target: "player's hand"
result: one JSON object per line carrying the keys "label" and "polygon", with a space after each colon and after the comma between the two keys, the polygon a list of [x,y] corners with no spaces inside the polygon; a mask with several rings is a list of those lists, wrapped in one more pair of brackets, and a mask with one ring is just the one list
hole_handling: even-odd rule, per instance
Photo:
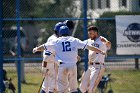
{"label": "player's hand", "polygon": [[106,55],[106,52],[104,51],[102,51],[101,54]]}
{"label": "player's hand", "polygon": [[36,53],[37,51],[37,47],[33,48],[33,51],[31,52]]}
{"label": "player's hand", "polygon": [[88,65],[92,64],[91,63],[91,61],[88,61]]}

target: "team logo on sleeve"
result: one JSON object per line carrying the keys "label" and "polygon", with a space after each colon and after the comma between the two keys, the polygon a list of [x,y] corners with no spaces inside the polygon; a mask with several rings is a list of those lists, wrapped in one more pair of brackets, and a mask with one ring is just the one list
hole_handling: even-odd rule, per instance
{"label": "team logo on sleeve", "polygon": [[125,37],[126,35],[128,39],[133,42],[140,42],[140,24],[138,23],[131,23],[133,24],[129,24],[127,28],[124,32],[123,34]]}
{"label": "team logo on sleeve", "polygon": [[96,43],[92,43],[94,44],[90,44],[93,46],[99,48],[99,44]]}

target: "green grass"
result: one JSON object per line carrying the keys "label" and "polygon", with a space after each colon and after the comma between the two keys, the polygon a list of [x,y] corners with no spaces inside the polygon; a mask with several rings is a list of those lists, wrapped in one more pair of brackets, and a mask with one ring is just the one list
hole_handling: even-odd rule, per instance
{"label": "green grass", "polygon": [[112,77],[111,75],[112,79],[112,83],[111,81],[112,88],[114,92],[115,93],[140,93],[140,70],[128,70],[124,71],[125,70],[121,71],[112,71]]}
{"label": "green grass", "polygon": [[[111,84],[113,91],[113,93],[140,93],[140,70],[114,70],[115,71],[111,71]],[[41,80],[43,79],[41,73],[38,71],[30,71],[26,72],[26,79],[27,83],[26,84],[22,84],[22,93],[37,93],[39,88],[41,84]],[[12,81],[16,87],[17,90],[17,76],[15,72],[11,72],[11,70],[6,71],[8,72],[8,76],[12,78],[14,80]],[[110,82],[108,85],[108,91],[110,88]],[[107,71],[106,73],[108,73]]]}
{"label": "green grass", "polygon": [[[24,93],[38,93],[39,88],[41,84],[41,82],[43,79],[42,75],[39,71],[35,70],[36,71],[29,71],[25,73],[26,83],[21,83],[21,92]],[[7,72],[7,76],[12,78],[12,82],[13,82],[16,88],[16,93],[18,93],[18,89],[17,86],[18,88],[17,75],[15,70],[12,71],[12,68],[11,70],[9,69],[7,70],[6,68]]]}

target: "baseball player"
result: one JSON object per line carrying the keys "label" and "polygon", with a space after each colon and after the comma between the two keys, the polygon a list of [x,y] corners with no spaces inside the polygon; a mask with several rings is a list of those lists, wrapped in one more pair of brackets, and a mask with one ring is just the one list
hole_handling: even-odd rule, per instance
{"label": "baseball player", "polygon": [[[52,92],[57,91],[57,69],[58,67],[56,63],[55,62],[55,55],[52,50],[52,48],[47,49],[49,50],[44,50],[43,55],[42,70],[42,72],[45,78],[43,83],[42,85],[42,89],[40,93],[48,93],[49,90],[49,93],[54,93]],[[55,25],[54,29],[55,33],[51,36],[48,38],[47,42],[53,42],[54,39],[55,41],[58,37],[58,32],[60,27],[66,24],[63,24],[65,23],[59,22]]]}
{"label": "baseball player", "polygon": [[68,89],[70,89],[70,92],[73,93],[78,93],[77,90],[77,68],[76,63],[77,61],[78,49],[85,49],[85,48],[90,50],[95,51],[98,53],[105,54],[105,53],[97,48],[96,48],[92,46],[87,45],[87,43],[85,43],[78,39],[68,35],[70,34],[68,27],[66,26],[61,26],[59,30],[59,33],[60,37],[55,41],[50,43],[46,43],[42,45],[40,45],[40,46],[33,49],[33,53],[38,52],[36,51],[41,51],[45,49],[48,49],[49,47],[53,47],[55,52],[55,59],[58,64],[59,62],[58,75],[58,93],[68,93]]}
{"label": "baseball player", "polygon": [[[100,81],[101,80],[105,70],[105,65],[104,61],[105,59],[105,55],[103,55],[94,51],[90,51],[89,49],[88,60],[89,58],[89,65],[88,69],[84,74],[82,77],[81,83],[80,85],[80,89],[82,92],[83,93],[95,93],[95,91]],[[85,41],[85,42],[89,43],[87,44],[98,48],[102,50],[103,51],[107,52],[107,50],[111,48],[111,44],[110,41],[109,41],[105,38],[101,36],[99,36],[98,29],[97,27],[91,26],[88,29],[88,31],[89,39]]]}

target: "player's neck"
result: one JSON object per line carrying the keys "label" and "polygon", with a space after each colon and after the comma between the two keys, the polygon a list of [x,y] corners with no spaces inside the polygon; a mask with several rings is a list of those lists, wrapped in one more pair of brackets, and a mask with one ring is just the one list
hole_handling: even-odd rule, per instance
{"label": "player's neck", "polygon": [[98,35],[94,40],[96,41],[99,37]]}
{"label": "player's neck", "polygon": [[91,38],[90,39],[95,41],[96,40],[100,37],[98,36]]}

